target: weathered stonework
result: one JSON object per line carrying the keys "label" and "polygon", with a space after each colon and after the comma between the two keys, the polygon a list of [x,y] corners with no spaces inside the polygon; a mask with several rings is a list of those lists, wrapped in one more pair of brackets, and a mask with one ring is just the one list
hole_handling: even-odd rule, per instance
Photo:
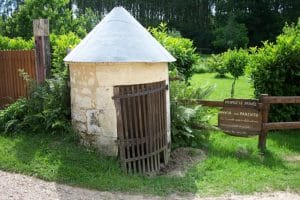
{"label": "weathered stonework", "polygon": [[[168,85],[168,68],[167,63],[68,63],[70,68],[71,94],[72,123],[79,132],[81,136],[83,144],[93,146],[106,155],[117,156],[118,152],[118,147],[116,142],[117,136],[117,123],[116,110],[113,98],[113,87],[119,85],[124,85],[139,84],[155,82],[166,80]],[[169,91],[167,91],[167,115],[168,123],[167,127],[168,135],[168,141],[171,141],[170,130]]]}

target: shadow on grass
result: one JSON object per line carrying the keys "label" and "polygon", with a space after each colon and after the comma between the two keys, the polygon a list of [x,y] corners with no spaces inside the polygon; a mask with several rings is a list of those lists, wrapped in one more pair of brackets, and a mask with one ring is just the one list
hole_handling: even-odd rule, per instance
{"label": "shadow on grass", "polygon": [[271,151],[267,151],[264,155],[261,155],[259,151],[249,151],[241,149],[242,150],[236,149],[237,150],[228,149],[221,147],[217,147],[219,148],[214,148],[210,151],[209,152],[209,156],[217,157],[225,159],[231,158],[236,160],[241,163],[246,163],[250,164],[254,166],[262,166],[267,167],[271,169],[275,167],[277,168],[281,168],[285,169],[287,167],[286,166],[284,162],[281,158]]}
{"label": "shadow on grass", "polygon": [[45,180],[76,186],[106,191],[116,191],[134,193],[143,193],[159,195],[166,195],[174,193],[196,193],[197,189],[193,179],[186,177],[181,178],[177,177],[168,177],[164,176],[150,177],[138,175],[130,175],[123,173],[116,158],[103,156],[92,149],[88,149],[69,139],[64,139],[60,136],[40,134],[25,134],[16,136],[7,136],[7,139],[15,140],[12,149],[13,154],[9,156],[14,161],[4,168],[6,169],[36,176]]}
{"label": "shadow on grass", "polygon": [[[280,148],[286,148],[290,150],[295,152],[300,153],[300,130],[288,130],[286,131],[281,131],[269,132],[267,141],[268,140],[271,140],[276,143],[279,147]],[[268,144],[268,141],[267,142]]]}
{"label": "shadow on grass", "polygon": [[[273,145],[267,149],[267,150],[263,156],[257,147],[257,143],[258,137],[252,138],[241,138],[227,135],[221,132],[217,132],[213,134],[218,134],[217,138],[209,140],[208,157],[215,157],[225,159],[230,158],[242,163],[248,163],[254,166],[263,166],[268,168],[272,168],[277,167],[285,169],[286,167],[286,163],[278,153],[280,150],[280,146],[278,147]],[[288,136],[284,135],[281,139],[282,142]],[[290,148],[294,148],[294,145],[291,145]],[[286,149],[286,144],[285,147]]]}

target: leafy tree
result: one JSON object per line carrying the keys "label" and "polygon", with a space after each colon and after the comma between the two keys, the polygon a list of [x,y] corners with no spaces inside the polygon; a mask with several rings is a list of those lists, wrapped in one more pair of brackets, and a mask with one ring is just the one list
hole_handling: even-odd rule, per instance
{"label": "leafy tree", "polygon": [[18,12],[14,12],[12,16],[6,19],[3,30],[4,34],[10,37],[22,37],[27,39],[32,37],[32,23],[33,19],[44,18],[49,19],[51,32],[57,34],[65,34],[69,32],[74,32],[82,37],[95,25],[95,21],[98,21],[98,15],[94,13],[89,9],[87,9],[86,14],[80,16],[74,17],[74,14],[70,8],[70,0],[26,0],[19,8]]}
{"label": "leafy tree", "polygon": [[227,49],[242,48],[246,48],[248,44],[249,40],[247,34],[247,29],[245,25],[239,23],[235,20],[234,16],[231,16],[228,20],[227,24],[225,26],[217,28],[214,32],[215,38],[213,42],[212,42],[214,47],[219,51],[223,51]]}
{"label": "leafy tree", "polygon": [[244,74],[245,68],[248,62],[248,53],[246,50],[240,49],[239,50],[235,49],[233,50],[229,50],[223,54],[222,58],[224,59],[224,65],[227,70],[234,78],[232,85],[231,92],[231,98],[233,98],[234,97],[235,85],[237,79]]}

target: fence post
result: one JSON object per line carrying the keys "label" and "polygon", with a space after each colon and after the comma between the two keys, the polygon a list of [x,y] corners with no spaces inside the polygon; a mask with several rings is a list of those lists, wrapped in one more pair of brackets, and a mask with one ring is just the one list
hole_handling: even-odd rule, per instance
{"label": "fence post", "polygon": [[262,130],[260,135],[259,136],[258,148],[260,149],[261,153],[264,153],[266,149],[266,144],[267,134],[268,130],[267,129],[264,125],[266,123],[268,123],[268,117],[270,106],[270,104],[265,101],[265,97],[269,96],[267,95],[269,94],[262,94],[260,98],[260,102],[262,103]]}
{"label": "fence post", "polygon": [[35,42],[36,62],[36,75],[37,83],[42,83],[45,79],[50,77],[51,59],[50,49],[49,32],[49,23],[48,19],[37,19],[33,20],[33,29]]}

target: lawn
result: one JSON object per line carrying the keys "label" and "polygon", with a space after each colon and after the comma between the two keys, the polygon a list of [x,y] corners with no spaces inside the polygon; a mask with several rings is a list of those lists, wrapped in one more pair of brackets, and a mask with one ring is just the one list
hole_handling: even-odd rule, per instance
{"label": "lawn", "polygon": [[[186,176],[179,178],[173,178],[164,176],[150,177],[124,174],[120,169],[116,159],[103,156],[91,149],[87,149],[70,139],[63,139],[59,136],[48,135],[44,133],[36,134],[16,134],[12,136],[0,136],[0,168],[7,171],[12,171],[35,176],[51,181],[106,191],[118,191],[164,195],[175,193],[198,193],[204,196],[228,193],[248,193],[273,190],[291,190],[300,191],[300,162],[289,158],[293,156],[300,156],[300,138],[299,131],[276,132],[270,133],[267,142],[268,151],[265,156],[261,156],[257,149],[257,137],[251,138],[239,138],[226,135],[221,132],[216,131],[211,133],[206,150],[208,155],[206,160],[201,162],[190,168]],[[213,74],[200,74],[193,76],[192,85],[199,85],[216,84],[216,89],[208,99],[220,100],[229,97],[232,79],[215,79]],[[253,90],[245,77],[241,77],[237,84],[236,97],[252,97]]]}
{"label": "lawn", "polygon": [[[212,100],[222,100],[226,98],[230,98],[231,90],[231,85],[233,81],[233,78],[229,75],[227,75],[227,78],[215,78],[216,74],[217,73],[203,73],[201,74],[196,74],[192,77],[191,82],[192,85],[203,87],[211,85],[212,85],[216,86],[213,92],[207,99]],[[249,78],[245,76],[242,76],[237,80],[235,90],[235,98],[254,98],[254,90],[252,86]]]}

